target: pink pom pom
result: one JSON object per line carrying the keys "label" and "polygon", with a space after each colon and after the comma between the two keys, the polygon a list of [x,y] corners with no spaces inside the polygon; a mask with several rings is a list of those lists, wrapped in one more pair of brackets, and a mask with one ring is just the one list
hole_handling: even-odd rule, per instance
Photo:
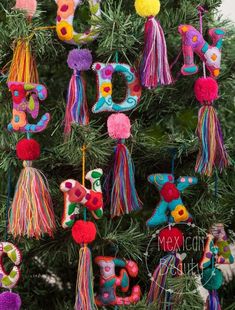
{"label": "pink pom pom", "polygon": [[204,78],[204,77],[196,80],[194,88],[195,95],[197,99],[201,104],[206,103],[211,103],[218,98],[218,86],[217,81],[210,77]]}
{"label": "pink pom pom", "polygon": [[25,11],[27,16],[32,18],[34,15],[36,11],[37,7],[37,1],[35,0],[16,0],[16,4],[14,8],[20,10]]}
{"label": "pink pom pom", "polygon": [[131,133],[130,131],[131,127],[130,120],[125,114],[121,113],[116,113],[118,114],[114,114],[110,115],[107,121],[108,132],[109,136],[113,139],[125,139],[129,138]]}

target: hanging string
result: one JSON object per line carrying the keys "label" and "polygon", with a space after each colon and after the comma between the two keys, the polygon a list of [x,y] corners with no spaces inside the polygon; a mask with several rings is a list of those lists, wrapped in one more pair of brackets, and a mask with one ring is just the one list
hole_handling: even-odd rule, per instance
{"label": "hanging string", "polygon": [[177,153],[177,150],[176,149],[172,149],[171,151],[172,155],[171,168],[171,174],[174,175],[175,167],[175,161]]}
{"label": "hanging string", "polygon": [[[84,144],[81,149],[82,153],[82,185],[85,186],[85,180],[86,164],[86,148],[85,144]],[[84,221],[88,220],[87,219],[87,212],[86,208],[83,209],[83,213]]]}
{"label": "hanging string", "polygon": [[5,227],[5,241],[7,241],[8,237],[8,221],[10,205],[11,194],[12,190],[11,185],[11,167],[9,167],[8,174],[7,191],[7,200],[6,205],[5,222],[6,222]]}
{"label": "hanging string", "polygon": [[116,51],[115,54],[115,62],[118,63],[119,62],[119,58],[118,51]]}
{"label": "hanging string", "polygon": [[[200,28],[200,32],[203,36],[203,14],[207,12],[204,8],[203,6],[199,5],[197,9],[198,9],[199,18]],[[203,62],[203,73],[205,79],[206,77],[206,66],[204,60]]]}

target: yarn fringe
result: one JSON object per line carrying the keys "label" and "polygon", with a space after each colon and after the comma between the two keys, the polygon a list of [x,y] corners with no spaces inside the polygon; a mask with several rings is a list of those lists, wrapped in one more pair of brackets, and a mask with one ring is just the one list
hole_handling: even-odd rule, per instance
{"label": "yarn fringe", "polygon": [[50,195],[46,178],[40,171],[32,167],[31,166],[31,162],[24,162],[24,168],[21,173],[17,183],[15,193],[11,207],[9,211],[9,219],[8,232],[15,237],[19,236],[35,237],[38,240],[44,233],[52,237],[56,226],[52,205],[52,201]]}
{"label": "yarn fringe", "polygon": [[218,294],[216,290],[211,290],[213,291],[209,291],[209,295],[206,302],[206,310],[221,310],[220,302],[219,299]]}
{"label": "yarn fringe", "polygon": [[160,24],[154,17],[149,17],[145,25],[145,43],[143,57],[140,68],[141,82],[143,86],[149,89],[155,88],[159,85],[168,85],[173,83],[170,67],[168,62],[167,49],[164,33]]}
{"label": "yarn fringe", "polygon": [[206,175],[211,176],[213,172],[213,168],[217,167],[221,173],[222,170],[228,166],[228,155],[226,150],[224,146],[223,137],[221,127],[215,109],[210,105],[205,105],[200,108],[198,118],[198,124],[197,131],[198,137],[200,141],[200,148],[196,164],[195,171]]}
{"label": "yarn fringe", "polygon": [[13,58],[11,64],[8,77],[8,82],[15,82],[34,83],[39,84],[39,78],[37,69],[36,62],[31,52],[30,44],[28,39],[24,39],[26,40],[18,40],[16,46],[14,50]]}
{"label": "yarn fringe", "polygon": [[87,101],[86,94],[86,86],[85,81],[80,72],[79,72],[75,70],[73,75],[70,81],[69,86],[67,100],[67,104],[64,123],[65,122],[64,134],[69,135],[71,131],[71,127],[72,123],[76,123],[80,125],[88,125],[89,123],[89,118]]}
{"label": "yarn fringe", "polygon": [[97,308],[95,301],[93,289],[93,276],[92,261],[91,252],[87,245],[85,245],[80,249],[79,253],[78,272],[77,272],[76,295],[76,301],[74,309],[77,310],[96,310]]}
{"label": "yarn fringe", "polygon": [[126,214],[128,214],[133,211],[139,211],[142,207],[142,203],[139,198],[135,186],[134,169],[134,165],[130,154],[128,149],[123,143],[119,142],[115,148],[114,168],[113,170],[112,181],[111,202],[110,200],[111,206],[111,216],[112,218]]}

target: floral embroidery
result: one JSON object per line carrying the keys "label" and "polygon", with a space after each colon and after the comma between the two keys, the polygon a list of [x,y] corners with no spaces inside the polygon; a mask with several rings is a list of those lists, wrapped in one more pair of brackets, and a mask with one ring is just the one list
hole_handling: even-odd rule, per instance
{"label": "floral embroidery", "polygon": [[72,0],[62,0],[64,1],[59,1],[59,5],[57,13],[58,15],[59,16],[64,19],[68,18],[71,15],[73,15],[75,8],[74,1]]}
{"label": "floral embroidery", "polygon": [[102,79],[109,79],[111,78],[114,71],[114,69],[112,65],[108,65],[108,66],[102,69],[101,71],[101,75]]}
{"label": "floral embroidery", "polygon": [[160,193],[166,202],[171,202],[171,201],[179,198],[180,196],[180,194],[178,190],[174,184],[168,182],[164,184],[160,192]]}
{"label": "floral embroidery", "polygon": [[57,33],[60,39],[62,40],[69,41],[73,39],[73,28],[69,23],[65,21],[61,21],[61,22],[57,24]]}
{"label": "floral embroidery", "polygon": [[185,207],[186,206],[180,205],[179,205],[174,209],[175,210],[171,212],[171,214],[174,219],[176,223],[183,221],[187,221],[189,217],[189,214]]}
{"label": "floral embroidery", "polygon": [[10,90],[12,94],[13,102],[17,104],[23,103],[22,102],[24,99],[26,95],[26,92],[23,85],[21,84],[12,84],[10,88]]}
{"label": "floral embroidery", "polygon": [[26,113],[22,111],[18,111],[15,109],[13,109],[13,118],[11,122],[13,129],[17,131],[21,128],[25,126],[27,122],[26,117]]}
{"label": "floral embroidery", "polygon": [[108,95],[112,95],[112,84],[108,82],[107,83],[103,83],[100,88],[101,93],[103,97],[107,97]]}

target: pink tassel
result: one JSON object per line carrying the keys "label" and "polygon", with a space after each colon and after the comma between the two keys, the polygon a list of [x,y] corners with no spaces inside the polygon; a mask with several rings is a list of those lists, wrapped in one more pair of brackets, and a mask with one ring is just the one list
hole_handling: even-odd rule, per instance
{"label": "pink tassel", "polygon": [[140,69],[141,73],[141,81],[143,86],[149,89],[155,88],[159,85],[168,85],[173,83],[173,81],[168,61],[166,43],[164,34],[160,24],[154,17],[149,17],[145,25],[145,44],[143,56]]}

